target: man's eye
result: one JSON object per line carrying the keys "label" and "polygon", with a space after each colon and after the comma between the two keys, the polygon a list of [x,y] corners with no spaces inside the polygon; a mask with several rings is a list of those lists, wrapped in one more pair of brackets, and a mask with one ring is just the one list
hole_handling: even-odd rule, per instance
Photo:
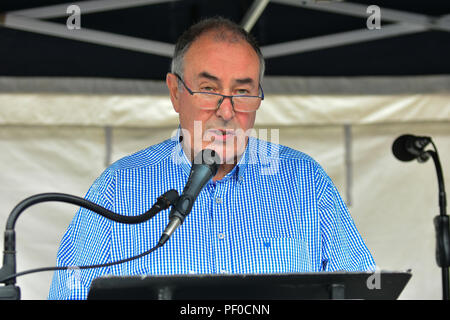
{"label": "man's eye", "polygon": [[236,92],[236,94],[241,95],[248,95],[249,93],[250,92],[246,89],[237,89]]}
{"label": "man's eye", "polygon": [[200,91],[212,92],[216,90],[212,87],[206,86],[204,87],[199,88],[202,90]]}

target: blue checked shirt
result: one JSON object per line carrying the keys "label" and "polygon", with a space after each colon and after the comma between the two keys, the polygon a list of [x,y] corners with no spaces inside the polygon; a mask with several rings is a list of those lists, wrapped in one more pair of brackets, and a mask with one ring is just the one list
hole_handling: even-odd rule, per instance
{"label": "blue checked shirt", "polygon": [[[137,255],[150,249],[156,245],[168,222],[169,209],[161,212],[151,220],[133,226],[111,221],[84,208],[80,208],[68,228],[61,242],[57,257],[57,266],[74,266],[66,271],[55,271],[49,294],[49,299],[86,299],[92,279],[104,275],[184,274],[191,273],[277,273],[333,271],[362,271],[375,270],[375,264],[334,184],[321,167],[308,155],[290,148],[250,137],[244,154],[235,168],[221,180],[216,182],[211,181],[202,189],[189,215],[164,246],[142,258],[118,265],[102,268],[79,270],[76,266],[106,263]],[[178,139],[179,133],[170,139],[119,160],[104,171],[89,189],[86,198],[110,210],[123,215],[140,215],[149,209],[164,192],[174,188],[181,194],[189,176],[191,164],[184,153]]]}

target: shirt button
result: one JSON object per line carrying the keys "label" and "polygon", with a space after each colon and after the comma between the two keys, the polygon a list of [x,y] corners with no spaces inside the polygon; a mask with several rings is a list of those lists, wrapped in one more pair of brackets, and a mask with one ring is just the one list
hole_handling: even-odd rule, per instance
{"label": "shirt button", "polygon": [[225,238],[225,234],[221,233],[219,233],[218,236],[219,239],[224,239]]}
{"label": "shirt button", "polygon": [[218,204],[222,203],[222,199],[220,198],[216,198],[216,203]]}

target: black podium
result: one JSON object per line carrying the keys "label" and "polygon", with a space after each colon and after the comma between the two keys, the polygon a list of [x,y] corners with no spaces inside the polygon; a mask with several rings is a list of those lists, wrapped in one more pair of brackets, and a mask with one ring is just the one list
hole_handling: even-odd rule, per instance
{"label": "black podium", "polygon": [[88,300],[220,300],[290,300],[313,299],[373,299],[392,300],[397,299],[411,277],[411,272],[394,272],[383,271],[375,273],[359,272],[329,272],[307,273],[257,274],[185,275],[155,276],[105,276],[94,279],[89,291]]}

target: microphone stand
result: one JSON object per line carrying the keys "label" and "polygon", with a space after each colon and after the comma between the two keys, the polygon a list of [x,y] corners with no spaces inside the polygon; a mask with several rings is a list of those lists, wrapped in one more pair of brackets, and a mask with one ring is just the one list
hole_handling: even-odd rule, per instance
{"label": "microphone stand", "polygon": [[143,214],[136,216],[126,216],[117,214],[90,201],[76,196],[60,193],[45,193],[32,196],[20,202],[11,212],[7,220],[4,236],[4,244],[3,265],[0,271],[0,279],[7,279],[2,281],[5,285],[0,288],[0,300],[20,300],[20,289],[16,284],[16,261],[15,238],[15,223],[22,212],[29,207],[37,203],[53,201],[69,203],[83,207],[103,216],[109,219],[120,223],[135,224],[143,222],[152,218],[159,212],[166,209],[177,201],[179,193],[175,190],[169,190],[157,199],[157,201],[152,208]]}
{"label": "microphone stand", "polygon": [[449,278],[450,256],[450,246],[449,217],[446,213],[446,197],[443,174],[439,158],[436,147],[432,141],[431,142],[434,148],[434,151],[430,150],[424,152],[424,154],[430,155],[434,162],[438,180],[440,214],[434,218],[434,223],[436,234],[436,262],[441,269],[442,277],[443,300],[449,300]]}

